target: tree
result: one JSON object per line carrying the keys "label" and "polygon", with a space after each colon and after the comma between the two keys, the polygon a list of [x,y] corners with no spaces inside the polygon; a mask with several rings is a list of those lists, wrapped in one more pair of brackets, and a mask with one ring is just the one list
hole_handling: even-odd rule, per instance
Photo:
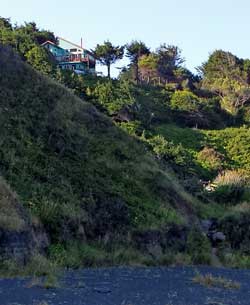
{"label": "tree", "polygon": [[140,74],[143,80],[147,80],[147,84],[148,83],[153,79],[157,77],[158,60],[158,56],[154,53],[150,53],[149,55],[144,55],[140,57],[138,62],[138,66],[140,70]]}
{"label": "tree", "polygon": [[182,63],[184,63],[184,59],[181,56],[181,52],[179,48],[177,46],[162,44],[157,50],[156,52],[159,58],[158,67],[159,76],[164,78],[166,81],[170,81],[174,79],[175,77],[175,71],[181,67]]}
{"label": "tree", "polygon": [[36,46],[27,52],[26,57],[28,63],[32,65],[35,69],[40,71],[44,73],[45,74],[51,74],[53,71],[55,67],[55,64],[52,57],[47,51],[47,50],[39,46]]}
{"label": "tree", "polygon": [[13,47],[15,45],[14,40],[14,38],[12,26],[10,22],[10,19],[8,19],[0,17],[0,43],[5,45],[9,45]]}
{"label": "tree", "polygon": [[18,26],[14,29],[21,35],[25,35],[30,37],[35,43],[40,45],[46,41],[48,40],[53,42],[57,44],[57,40],[53,32],[45,30],[40,30],[37,26],[35,22],[28,22],[30,23],[25,22],[25,24],[20,26]]}
{"label": "tree", "polygon": [[48,31],[44,30],[40,30],[34,22],[26,23],[22,25],[18,25],[12,26],[9,19],[4,18],[0,17],[0,43],[6,45],[10,46],[18,52],[25,61],[26,56],[29,51],[36,46],[40,45],[44,42],[48,40],[53,41],[51,42],[57,43],[57,40],[53,32]]}
{"label": "tree", "polygon": [[249,60],[244,60],[240,59],[231,53],[220,50],[215,50],[209,57],[208,61],[202,64],[202,66],[198,69],[202,77],[202,83],[203,87],[212,91],[218,95],[221,99],[223,107],[230,112],[236,113],[239,109],[245,105],[250,99],[250,87],[249,83],[250,79],[250,64]]}
{"label": "tree", "polygon": [[11,30],[12,28],[11,21],[10,23],[10,18],[6,18],[0,17],[0,28],[5,28]]}
{"label": "tree", "polygon": [[124,46],[116,46],[112,45],[112,43],[108,41],[104,41],[104,44],[100,45],[98,44],[93,52],[96,58],[100,63],[101,64],[107,66],[108,76],[109,79],[110,77],[110,69],[111,65],[115,63],[117,61],[123,58],[124,52]]}
{"label": "tree", "polygon": [[91,94],[96,100],[97,104],[101,105],[105,109],[109,115],[113,116],[119,113],[119,111],[126,108],[128,109],[136,102],[132,94],[131,89],[128,82],[124,81],[116,82],[109,81],[102,83],[98,82],[95,88]]}
{"label": "tree", "polygon": [[138,84],[139,78],[139,69],[138,65],[139,59],[141,56],[150,54],[150,50],[149,49],[143,42],[139,41],[132,41],[131,43],[126,45],[127,52],[126,56],[130,59],[132,65],[134,65],[135,80]]}

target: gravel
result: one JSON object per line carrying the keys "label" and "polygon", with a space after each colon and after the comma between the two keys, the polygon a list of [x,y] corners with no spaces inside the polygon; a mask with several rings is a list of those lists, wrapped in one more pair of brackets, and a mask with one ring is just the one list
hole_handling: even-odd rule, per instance
{"label": "gravel", "polygon": [[[250,270],[239,270],[219,268],[203,267],[143,268],[123,267],[114,267],[112,268],[86,269],[65,271],[59,280],[60,288],[46,289],[42,287],[36,286],[29,288],[31,279],[26,278],[6,279],[0,279],[0,305],[91,305],[239,305],[250,305]],[[221,276],[227,279],[241,283],[240,289],[207,288],[192,282],[192,279],[197,271],[203,274],[210,273],[215,276]]]}

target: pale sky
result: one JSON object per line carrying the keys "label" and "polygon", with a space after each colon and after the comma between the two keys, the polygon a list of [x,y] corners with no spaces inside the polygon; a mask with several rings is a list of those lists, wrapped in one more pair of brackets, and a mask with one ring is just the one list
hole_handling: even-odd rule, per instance
{"label": "pale sky", "polygon": [[[13,22],[21,23],[25,21],[35,21],[40,28],[51,30],[57,35],[78,43],[83,36],[84,46],[91,49],[98,43],[108,39],[114,44],[124,44],[134,39],[142,40],[153,50],[162,43],[172,44],[179,46],[186,61],[185,66],[192,70],[203,62],[207,60],[209,53],[216,49],[221,49],[229,51],[242,58],[250,58],[250,0],[180,0],[176,1],[164,0],[99,0],[94,1],[76,0],[72,1],[66,0],[55,1],[51,0],[13,0],[9,1],[0,0],[0,17],[10,17]],[[116,66],[122,66],[124,62],[120,62]],[[117,75],[115,67],[112,75]]]}

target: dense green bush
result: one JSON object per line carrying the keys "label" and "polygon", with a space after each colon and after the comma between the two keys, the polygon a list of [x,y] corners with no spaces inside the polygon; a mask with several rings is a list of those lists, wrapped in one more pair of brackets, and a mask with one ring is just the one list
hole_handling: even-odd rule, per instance
{"label": "dense green bush", "polygon": [[97,83],[92,93],[91,93],[96,100],[96,102],[100,104],[106,110],[109,115],[113,115],[117,113],[126,106],[132,106],[135,101],[132,95],[129,87],[129,83],[125,82],[113,83],[111,81],[104,83]]}
{"label": "dense green bush", "polygon": [[200,101],[198,97],[190,91],[183,90],[185,91],[175,91],[175,92],[172,96],[170,104],[171,104],[171,108],[175,110],[186,111],[198,111],[200,108]]}
{"label": "dense green bush", "polygon": [[203,167],[213,172],[217,172],[220,170],[222,170],[223,166],[224,157],[221,153],[217,152],[214,148],[212,148],[205,146],[197,155],[197,159],[198,161],[202,166]]}
{"label": "dense green bush", "polygon": [[158,158],[163,159],[167,161],[172,161],[174,164],[182,166],[188,166],[189,160],[190,162],[188,155],[184,149],[181,144],[176,145],[172,142],[167,141],[164,137],[158,135],[148,139],[147,141],[152,148],[153,152],[155,153]]}
{"label": "dense green bush", "polygon": [[236,250],[239,250],[246,255],[250,255],[250,212],[248,208],[248,211],[240,212],[234,211],[230,212],[223,217],[220,221],[220,227],[222,231],[223,231],[227,238],[227,240],[230,244],[231,247]]}
{"label": "dense green bush", "polygon": [[211,246],[209,241],[207,237],[198,230],[198,229],[194,228],[189,234],[188,236],[187,245],[187,251],[191,258],[193,264],[210,264],[211,260]]}

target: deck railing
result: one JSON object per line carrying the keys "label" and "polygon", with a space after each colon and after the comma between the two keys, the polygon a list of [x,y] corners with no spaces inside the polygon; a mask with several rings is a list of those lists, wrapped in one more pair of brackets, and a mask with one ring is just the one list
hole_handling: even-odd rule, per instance
{"label": "deck railing", "polygon": [[81,54],[69,54],[71,55],[61,56],[57,56],[56,59],[58,62],[86,62],[90,61],[89,55],[85,56]]}

